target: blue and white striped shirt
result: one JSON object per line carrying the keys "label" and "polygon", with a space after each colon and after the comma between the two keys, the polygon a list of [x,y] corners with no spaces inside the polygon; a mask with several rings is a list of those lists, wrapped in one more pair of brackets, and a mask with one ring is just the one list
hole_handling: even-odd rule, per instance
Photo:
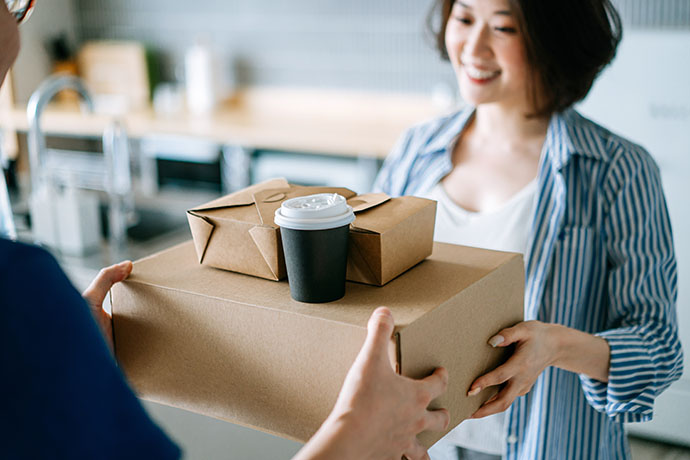
{"label": "blue and white striped shirt", "polygon": [[[571,110],[552,116],[543,148],[537,180],[538,186],[526,256],[525,318],[557,323],[603,337],[609,344],[611,353],[608,384],[553,367],[546,368],[528,394],[518,398],[507,412],[507,459],[624,459],[631,458],[622,422],[638,422],[651,420],[654,398],[681,376],[683,359],[676,321],[677,273],[671,229],[657,165],[644,149],[606,130]],[[374,187],[392,196],[411,195],[430,189],[452,170],[451,153],[455,140],[473,113],[472,107],[408,130],[385,161]]]}

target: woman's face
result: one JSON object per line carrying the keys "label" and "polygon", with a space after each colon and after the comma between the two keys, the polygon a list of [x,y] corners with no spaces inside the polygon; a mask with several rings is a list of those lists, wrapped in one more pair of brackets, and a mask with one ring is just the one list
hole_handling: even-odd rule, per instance
{"label": "woman's face", "polygon": [[465,101],[474,106],[482,104],[498,104],[507,108],[529,109],[528,87],[529,67],[526,58],[525,45],[514,14],[507,0],[455,0],[446,28],[445,42],[449,57],[457,77],[461,95]]}

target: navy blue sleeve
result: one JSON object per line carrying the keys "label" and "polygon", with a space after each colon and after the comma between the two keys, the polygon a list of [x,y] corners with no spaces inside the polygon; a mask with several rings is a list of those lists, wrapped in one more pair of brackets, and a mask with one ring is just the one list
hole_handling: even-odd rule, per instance
{"label": "navy blue sleeve", "polygon": [[180,450],[149,417],[120,372],[83,298],[71,284],[53,257],[39,248],[0,239],[0,392],[1,396],[0,423],[0,458],[105,459],[164,459],[180,457]]}

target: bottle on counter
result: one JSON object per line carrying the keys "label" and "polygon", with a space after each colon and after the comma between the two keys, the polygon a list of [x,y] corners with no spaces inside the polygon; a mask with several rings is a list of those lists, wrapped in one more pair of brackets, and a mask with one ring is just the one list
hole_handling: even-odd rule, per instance
{"label": "bottle on counter", "polygon": [[204,41],[198,40],[195,44],[186,51],[185,58],[185,74],[187,107],[190,113],[197,115],[202,115],[210,113],[215,108],[216,102],[216,93],[214,73],[215,64],[211,50]]}

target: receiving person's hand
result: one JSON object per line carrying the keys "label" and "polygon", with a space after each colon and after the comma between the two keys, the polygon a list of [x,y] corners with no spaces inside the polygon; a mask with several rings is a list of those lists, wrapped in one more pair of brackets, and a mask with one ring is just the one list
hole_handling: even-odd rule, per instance
{"label": "receiving person's hand", "polygon": [[554,340],[551,325],[538,321],[529,321],[519,323],[512,327],[501,330],[489,340],[489,344],[495,347],[505,347],[515,344],[515,349],[512,355],[504,364],[476,379],[472,384],[468,392],[468,396],[474,396],[487,387],[505,384],[501,390],[493,397],[487,401],[473,414],[472,418],[480,418],[507,410],[516,398],[529,392],[539,375],[543,372],[545,368],[554,364],[557,358],[558,347]]}
{"label": "receiving person's hand", "polygon": [[380,307],[372,315],[369,321],[367,338],[347,376],[333,410],[318,432],[295,458],[300,460],[321,458],[340,459],[391,459],[400,460],[403,455],[410,460],[429,459],[426,450],[417,440],[416,435],[427,430],[443,431],[449,425],[449,413],[446,409],[428,410],[429,403],[446,391],[449,373],[443,368],[436,369],[433,374],[419,381],[396,374],[391,364],[388,352],[394,325],[392,314],[386,307]]}
{"label": "receiving person's hand", "polygon": [[93,315],[101,330],[111,350],[113,349],[112,319],[110,314],[103,307],[103,303],[109,291],[113,285],[126,279],[132,271],[132,261],[126,261],[102,269],[82,295],[87,302]]}

